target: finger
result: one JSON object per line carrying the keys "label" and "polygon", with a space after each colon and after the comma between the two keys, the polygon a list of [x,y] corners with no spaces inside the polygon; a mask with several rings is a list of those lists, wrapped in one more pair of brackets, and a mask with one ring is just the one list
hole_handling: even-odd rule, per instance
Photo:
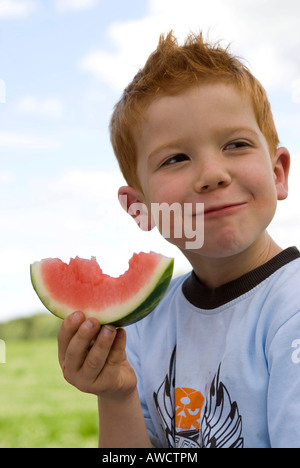
{"label": "finger", "polygon": [[71,339],[65,353],[65,358],[64,363],[66,371],[69,375],[74,374],[79,371],[83,364],[88,353],[91,342],[96,336],[99,332],[100,326],[99,322],[94,318],[90,318],[82,323],[75,334]]}
{"label": "finger", "polygon": [[125,350],[126,346],[126,333],[124,329],[120,328],[117,330],[117,334],[112,346],[109,354],[107,359],[107,363],[110,365],[119,365],[122,361],[126,359],[126,354]]}
{"label": "finger", "polygon": [[66,351],[68,347],[71,340],[75,334],[82,323],[84,322],[85,318],[84,313],[77,311],[72,314],[64,319],[60,328],[58,332],[58,356],[61,367],[63,367],[65,358]]}
{"label": "finger", "polygon": [[103,325],[93,345],[89,351],[87,355],[84,363],[82,367],[82,371],[85,379],[90,381],[94,381],[102,370],[105,365],[107,358],[110,353],[117,335],[117,331],[115,327],[110,325]]}

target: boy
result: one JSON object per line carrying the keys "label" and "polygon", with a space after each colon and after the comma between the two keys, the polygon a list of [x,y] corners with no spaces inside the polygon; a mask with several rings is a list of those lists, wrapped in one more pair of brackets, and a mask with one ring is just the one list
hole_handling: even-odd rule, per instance
{"label": "boy", "polygon": [[101,447],[289,447],[300,447],[300,298],[299,294],[300,268],[299,251],[293,247],[283,250],[275,243],[266,230],[275,213],[277,201],[287,197],[290,157],[287,149],[280,146],[265,90],[241,62],[217,45],[206,44],[201,35],[190,36],[181,47],[171,33],[160,39],[159,46],[125,91],[114,112],[111,123],[112,143],[128,185],[119,190],[126,211],[136,202],[145,207],[146,227],[152,227],[151,209],[152,203],[189,204],[194,222],[197,218],[197,203],[204,203],[204,242],[202,247],[186,249],[186,237],[177,238],[171,225],[169,241],[177,245],[191,263],[193,272],[173,280],[165,297],[151,315],[127,329],[127,348],[125,353],[125,331],[99,325],[94,319],[86,320],[80,311],[64,320],[59,333],[59,359],[66,379],[81,390],[98,395],[100,423],[99,442]]}

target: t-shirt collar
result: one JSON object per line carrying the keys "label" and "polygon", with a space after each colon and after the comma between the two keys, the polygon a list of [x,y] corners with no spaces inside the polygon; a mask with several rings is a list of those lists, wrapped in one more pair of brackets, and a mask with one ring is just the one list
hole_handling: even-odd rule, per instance
{"label": "t-shirt collar", "polygon": [[210,289],[203,284],[196,275],[194,271],[187,277],[182,286],[183,293],[187,300],[193,305],[199,308],[206,309],[213,309],[221,306],[235,299],[249,291],[266,279],[282,267],[292,261],[300,257],[300,251],[295,247],[289,247],[281,252],[266,263],[238,278],[228,283],[214,289]]}

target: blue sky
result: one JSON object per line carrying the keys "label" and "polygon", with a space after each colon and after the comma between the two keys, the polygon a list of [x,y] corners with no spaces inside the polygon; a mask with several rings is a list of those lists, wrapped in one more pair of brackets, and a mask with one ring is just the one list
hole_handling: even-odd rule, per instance
{"label": "blue sky", "polygon": [[278,213],[269,230],[282,246],[299,245],[300,232],[299,201],[300,189],[298,181],[300,150],[299,130],[300,126],[300,5],[298,1],[230,0],[125,0],[0,0],[0,273],[1,321],[43,310],[30,284],[29,263],[47,257],[59,257],[67,261],[72,256],[96,257],[105,272],[115,275],[124,272],[132,252],[155,250],[175,257],[176,272],[185,271],[189,266],[180,254],[154,231],[146,234],[141,232],[117,204],[117,188],[123,182],[109,142],[108,125],[111,112],[123,89],[156,46],[159,34],[173,29],[181,41],[190,30],[202,30],[213,38],[231,42],[231,51],[247,59],[250,68],[267,89],[282,145],[288,147],[293,158],[289,200],[279,203]]}

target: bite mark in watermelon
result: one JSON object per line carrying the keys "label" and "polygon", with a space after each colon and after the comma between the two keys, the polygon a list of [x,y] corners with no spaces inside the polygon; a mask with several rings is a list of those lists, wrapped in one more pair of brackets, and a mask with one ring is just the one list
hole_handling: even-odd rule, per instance
{"label": "bite mark in watermelon", "polygon": [[154,252],[146,253],[142,252],[133,255],[129,262],[129,268],[125,273],[116,278],[103,273],[94,256],[90,260],[76,257],[67,264],[56,258],[43,259],[30,265],[30,271],[32,284],[41,301],[50,312],[63,319],[75,311],[82,311],[87,318],[94,317],[102,324],[112,324],[118,327],[122,327],[137,322],[149,314],[157,305],[165,294],[172,277],[174,260]]}

